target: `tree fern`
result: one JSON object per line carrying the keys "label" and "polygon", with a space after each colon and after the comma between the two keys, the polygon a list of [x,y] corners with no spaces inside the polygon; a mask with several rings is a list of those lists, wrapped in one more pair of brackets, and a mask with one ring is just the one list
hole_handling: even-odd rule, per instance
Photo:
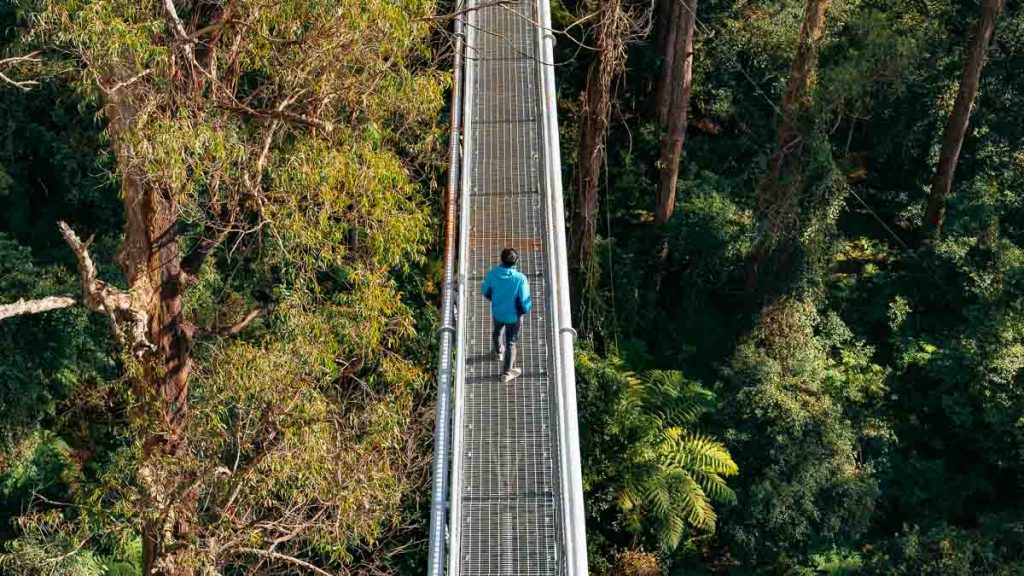
{"label": "tree fern", "polygon": [[644,531],[652,535],[658,544],[665,549],[675,549],[689,531],[708,532],[715,530],[717,517],[713,506],[715,502],[733,503],[737,499],[724,478],[737,474],[738,470],[726,447],[714,438],[693,430],[702,414],[714,406],[714,395],[679,372],[655,370],[637,374],[626,370],[621,361],[613,358],[606,361],[585,354],[579,363],[580,373],[588,380],[600,382],[603,386],[598,396],[607,419],[593,426],[607,438],[610,434],[621,442],[623,461],[617,465],[617,507],[626,526],[637,532]]}
{"label": "tree fern", "polygon": [[665,474],[666,478],[671,478],[675,494],[675,506],[673,511],[676,515],[684,518],[689,525],[702,530],[713,531],[715,527],[716,516],[709,498],[702,488],[687,471],[677,468],[670,470]]}
{"label": "tree fern", "polygon": [[665,457],[668,462],[683,469],[722,475],[734,475],[738,473],[738,468],[725,446],[721,443],[706,435],[689,433],[679,428],[669,428],[665,434]]}
{"label": "tree fern", "polygon": [[601,500],[603,490],[623,526],[666,550],[675,549],[689,534],[714,532],[717,520],[715,505],[719,503],[735,503],[736,496],[725,481],[739,471],[723,442],[696,430],[701,416],[715,407],[715,396],[698,382],[688,379],[681,372],[656,370],[639,373],[630,372],[617,358],[603,359],[592,353],[581,352],[576,363],[581,384],[581,417],[586,461],[584,469],[589,497]]}
{"label": "tree fern", "polygon": [[680,372],[655,370],[646,372],[639,378],[634,377],[637,395],[643,408],[658,419],[663,426],[675,426],[694,423],[712,404],[715,396],[696,383],[686,379]]}
{"label": "tree fern", "polygon": [[736,494],[726,483],[725,479],[719,474],[696,471],[691,471],[690,473],[711,500],[728,504],[735,504],[737,500]]}

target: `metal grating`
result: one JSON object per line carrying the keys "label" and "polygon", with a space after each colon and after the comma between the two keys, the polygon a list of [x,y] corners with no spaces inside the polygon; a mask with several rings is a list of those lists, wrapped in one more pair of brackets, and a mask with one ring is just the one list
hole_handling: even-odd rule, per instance
{"label": "metal grating", "polygon": [[[470,215],[469,238],[464,240],[462,258],[467,259],[468,296],[462,321],[466,322],[465,359],[461,453],[454,460],[461,473],[460,494],[458,541],[453,547],[459,555],[459,576],[555,576],[559,573],[557,435],[553,418],[556,382],[550,377],[553,369],[551,317],[546,206],[541,190],[541,122],[535,0],[522,0],[475,9],[470,19],[476,41],[466,52],[475,71],[469,114],[468,185],[463,194]],[[505,246],[514,246],[520,254],[520,270],[530,278],[535,310],[523,320],[517,364],[524,373],[509,385],[499,380],[499,364],[490,358],[491,315],[488,302],[479,296],[479,284]]]}

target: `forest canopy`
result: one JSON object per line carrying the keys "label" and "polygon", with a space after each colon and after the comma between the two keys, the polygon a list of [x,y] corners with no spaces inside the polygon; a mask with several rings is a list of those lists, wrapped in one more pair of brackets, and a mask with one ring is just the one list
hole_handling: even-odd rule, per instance
{"label": "forest canopy", "polygon": [[[574,324],[580,333],[576,361],[590,571],[596,576],[773,575],[1008,575],[1024,573],[1024,5],[1016,0],[564,0],[552,3]],[[421,574],[425,565],[442,238],[454,3],[425,0],[153,0],[0,0],[0,436],[0,574],[33,574]]]}

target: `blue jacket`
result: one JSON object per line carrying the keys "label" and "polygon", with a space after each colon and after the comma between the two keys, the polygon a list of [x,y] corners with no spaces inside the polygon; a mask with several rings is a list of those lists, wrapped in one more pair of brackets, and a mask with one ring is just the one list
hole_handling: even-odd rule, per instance
{"label": "blue jacket", "polygon": [[481,294],[491,302],[492,315],[496,321],[512,324],[518,321],[521,316],[529,313],[532,307],[532,299],[528,279],[513,267],[498,265],[491,270],[485,278],[481,287]]}

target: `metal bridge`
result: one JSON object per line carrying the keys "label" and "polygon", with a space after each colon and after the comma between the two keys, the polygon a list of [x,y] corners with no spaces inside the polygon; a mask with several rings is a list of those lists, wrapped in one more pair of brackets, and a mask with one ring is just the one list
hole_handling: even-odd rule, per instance
{"label": "metal bridge", "polygon": [[[458,2],[451,127],[452,140],[446,220],[445,272],[440,339],[437,412],[428,567],[429,576],[514,576],[587,576],[573,356],[574,331],[571,325],[554,79],[549,0],[466,0]],[[525,317],[518,349],[523,375],[509,384],[499,380],[499,364],[490,358],[490,304],[479,295],[479,286],[503,247],[515,247],[520,255],[520,270],[529,278],[534,294],[534,311]]]}

